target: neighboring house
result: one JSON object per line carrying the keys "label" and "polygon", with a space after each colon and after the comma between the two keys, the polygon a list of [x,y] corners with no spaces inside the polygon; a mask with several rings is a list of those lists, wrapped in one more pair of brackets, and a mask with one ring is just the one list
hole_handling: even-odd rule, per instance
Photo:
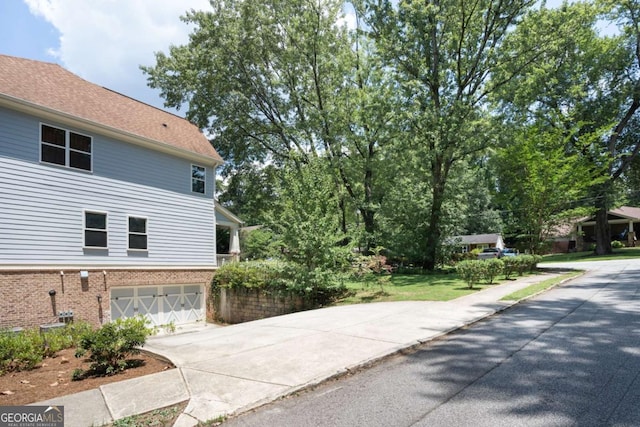
{"label": "neighboring house", "polygon": [[215,208],[217,227],[229,229],[229,241],[228,245],[229,249],[228,253],[222,254],[217,254],[217,265],[220,266],[227,262],[236,262],[240,260],[240,238],[239,236],[243,221],[237,217],[228,210],[222,206],[216,201]]}
{"label": "neighboring house", "polygon": [[[206,319],[206,297],[216,265],[216,222],[237,229],[241,221],[214,202],[215,170],[223,161],[201,131],[187,120],[86,81],[55,64],[0,55],[0,327],[31,326],[80,319],[99,324],[121,317],[144,314],[156,324],[179,324]],[[232,243],[233,250],[239,252],[238,243]]]}
{"label": "neighboring house", "polygon": [[469,235],[455,236],[449,239],[449,243],[464,253],[472,251],[474,249],[480,249],[496,247],[503,250],[505,246],[502,236],[499,234],[478,234],[476,235]]}
{"label": "neighboring house", "polygon": [[[595,235],[595,217],[591,216],[578,219],[574,221],[561,226],[557,227],[552,239],[552,252],[559,253],[575,251],[586,251],[596,242]],[[635,230],[640,228],[640,208],[634,207],[624,206],[619,208],[610,210],[607,215],[610,228],[612,241],[620,241],[626,246],[635,246],[637,239]]]}
{"label": "neighboring house", "polygon": [[[627,246],[635,246],[636,242],[636,234],[635,229],[640,229],[640,208],[636,207],[623,206],[616,209],[610,210],[607,215],[610,228],[612,241],[618,240]],[[596,241],[595,236],[595,216],[580,219],[575,225],[575,235],[578,248],[581,248],[586,251],[590,245]]]}

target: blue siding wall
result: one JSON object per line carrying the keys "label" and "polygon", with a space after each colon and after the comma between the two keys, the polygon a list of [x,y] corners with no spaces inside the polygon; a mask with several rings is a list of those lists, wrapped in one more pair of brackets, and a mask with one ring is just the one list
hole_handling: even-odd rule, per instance
{"label": "blue siding wall", "polygon": [[[151,266],[212,265],[215,261],[215,218],[213,198],[215,169],[207,166],[206,195],[191,193],[191,166],[193,162],[92,134],[93,140],[93,173],[39,163],[39,119],[0,108],[0,265],[10,264]],[[108,250],[83,249],[83,215],[84,209],[108,213]],[[127,250],[127,215],[148,217],[148,252],[131,252]],[[80,129],[71,129],[46,120],[45,123],[85,134],[90,134]]]}

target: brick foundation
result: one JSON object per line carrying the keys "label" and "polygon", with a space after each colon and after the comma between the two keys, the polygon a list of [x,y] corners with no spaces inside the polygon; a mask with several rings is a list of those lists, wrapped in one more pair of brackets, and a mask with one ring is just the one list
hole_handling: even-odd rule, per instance
{"label": "brick foundation", "polygon": [[[89,273],[87,279],[80,279],[80,269],[65,269],[62,276],[60,270],[25,271],[0,271],[0,328],[23,327],[32,327],[59,321],[58,313],[62,311],[73,311],[73,319],[87,321],[96,326],[110,320],[109,292],[112,287],[183,284],[202,284],[205,292],[205,301],[209,300],[210,283],[214,273],[214,269],[198,270],[119,270],[83,269]],[[51,291],[55,291],[55,295],[50,296]],[[98,294],[102,300],[98,302]]]}
{"label": "brick foundation", "polygon": [[216,321],[233,324],[238,323],[286,314],[306,309],[304,301],[301,297],[289,295],[271,295],[259,290],[249,289],[235,289],[221,288],[218,295],[212,295],[211,301],[211,309],[207,312],[213,312]]}

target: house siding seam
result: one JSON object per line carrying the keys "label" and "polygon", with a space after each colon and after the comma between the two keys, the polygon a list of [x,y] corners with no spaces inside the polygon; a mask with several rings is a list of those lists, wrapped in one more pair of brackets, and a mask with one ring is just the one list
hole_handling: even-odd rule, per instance
{"label": "house siding seam", "polygon": [[[0,272],[0,328],[21,327],[25,328],[58,322],[58,313],[62,311],[73,311],[73,320],[82,320],[98,326],[111,320],[109,296],[111,289],[119,287],[189,284],[203,285],[205,301],[208,300],[211,280],[214,274],[214,269],[166,270],[109,270],[103,273],[103,270],[88,270],[88,279],[80,279],[80,270],[63,270],[63,276],[59,270],[25,271],[20,270]],[[48,295],[51,290],[55,291],[55,296]],[[103,299],[99,304],[98,294]]]}

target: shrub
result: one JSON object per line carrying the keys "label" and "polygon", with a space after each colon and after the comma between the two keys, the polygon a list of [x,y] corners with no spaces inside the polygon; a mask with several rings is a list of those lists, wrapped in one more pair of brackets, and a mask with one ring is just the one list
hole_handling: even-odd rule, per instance
{"label": "shrub", "polygon": [[80,321],[69,323],[63,328],[58,328],[50,330],[43,335],[44,357],[52,357],[61,350],[77,346],[82,336],[92,331],[91,325],[86,322]]}
{"label": "shrub", "polygon": [[0,331],[0,375],[7,372],[33,369],[38,364],[43,360],[43,351],[42,338],[36,330],[28,330],[17,334],[10,331]]}
{"label": "shrub", "polygon": [[506,257],[502,258],[503,264],[503,273],[505,277],[505,279],[509,279],[510,275],[518,271],[519,260],[520,256],[515,256],[517,257]]}
{"label": "shrub", "polygon": [[621,241],[615,240],[611,242],[611,245],[613,249],[620,249],[625,247],[625,246]]}
{"label": "shrub", "polygon": [[[88,350],[91,363],[89,373],[95,375],[112,375],[127,368],[127,357],[141,353],[139,347],[143,346],[148,336],[152,334],[152,329],[147,327],[148,320],[140,315],[132,318],[121,318],[104,325],[100,329],[84,335],[80,340],[76,353],[76,357],[83,357]],[[75,372],[73,378],[80,377]]]}
{"label": "shrub", "polygon": [[379,253],[375,255],[365,256],[361,255],[356,257],[353,262],[351,268],[351,275],[357,280],[369,286],[374,284],[380,286],[380,292],[384,293],[384,285],[389,283],[391,278],[392,266],[387,263],[387,258]]}
{"label": "shrub", "polygon": [[460,276],[467,284],[469,289],[473,289],[474,284],[478,284],[485,274],[485,262],[478,260],[466,260],[462,261],[456,265],[456,271]]}
{"label": "shrub", "polygon": [[504,268],[504,263],[501,259],[495,258],[491,258],[493,259],[484,260],[483,274],[483,278],[490,284],[492,284],[494,279],[501,273],[503,272]]}
{"label": "shrub", "polygon": [[219,288],[243,289],[256,289],[268,294],[277,295],[291,294],[301,296],[309,306],[323,305],[347,295],[349,291],[341,281],[339,276],[332,272],[320,269],[308,270],[300,265],[294,263],[281,261],[251,261],[247,262],[226,264],[218,269],[212,281],[211,287],[213,296],[217,294]]}
{"label": "shrub", "polygon": [[77,345],[81,336],[91,330],[90,324],[83,322],[68,323],[64,328],[53,329],[42,334],[37,327],[17,333],[0,330],[0,375],[12,371],[28,370],[32,369],[46,357],[51,357],[60,351]]}
{"label": "shrub", "polygon": [[536,270],[538,262],[540,262],[542,258],[540,255],[521,255],[514,258],[517,260],[516,268],[520,277],[526,272],[532,272]]}

